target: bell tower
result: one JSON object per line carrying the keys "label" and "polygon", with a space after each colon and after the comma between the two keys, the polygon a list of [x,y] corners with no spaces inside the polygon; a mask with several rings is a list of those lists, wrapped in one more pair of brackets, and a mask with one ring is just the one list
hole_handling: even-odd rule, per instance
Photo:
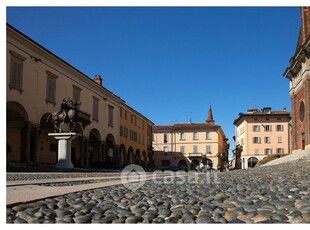
{"label": "bell tower", "polygon": [[209,105],[208,116],[206,122],[207,124],[214,125],[214,121],[212,111],[211,105]]}

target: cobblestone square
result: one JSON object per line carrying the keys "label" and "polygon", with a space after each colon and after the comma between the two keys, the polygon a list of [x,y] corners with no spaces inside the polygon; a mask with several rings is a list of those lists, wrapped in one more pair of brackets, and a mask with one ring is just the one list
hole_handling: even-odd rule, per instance
{"label": "cobblestone square", "polygon": [[[217,173],[217,179],[216,183],[208,178],[205,173],[198,173],[198,183],[193,183],[186,179],[180,183],[180,177],[170,181],[166,177],[157,180],[157,184],[148,179],[140,189],[133,191],[120,184],[106,187],[74,192],[67,194],[36,201],[7,206],[7,223],[310,223],[310,161],[296,161],[283,164],[258,168]],[[28,174],[30,178],[13,173],[7,176],[7,182],[15,180],[43,179],[45,175],[52,180],[53,174]],[[75,174],[76,177],[84,177],[86,182],[91,181],[93,177],[102,177],[105,173],[80,173],[80,175]],[[75,186],[73,182],[67,182],[58,186]],[[115,173],[109,175],[116,180],[119,174]],[[194,175],[190,172],[185,174],[185,178]],[[93,179],[92,183],[99,182]]]}

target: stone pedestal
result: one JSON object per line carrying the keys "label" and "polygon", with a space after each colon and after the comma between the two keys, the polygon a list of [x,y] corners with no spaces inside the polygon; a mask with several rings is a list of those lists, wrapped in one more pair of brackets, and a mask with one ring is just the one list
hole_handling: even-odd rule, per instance
{"label": "stone pedestal", "polygon": [[75,133],[49,133],[48,135],[53,137],[58,140],[58,161],[56,165],[56,168],[73,168],[73,165],[71,161],[71,141],[76,138],[80,136],[81,136],[81,134]]}

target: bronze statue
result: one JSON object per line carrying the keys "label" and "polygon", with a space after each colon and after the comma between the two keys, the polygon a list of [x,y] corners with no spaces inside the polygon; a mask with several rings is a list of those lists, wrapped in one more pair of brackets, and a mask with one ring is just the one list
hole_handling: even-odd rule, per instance
{"label": "bronze statue", "polygon": [[51,118],[54,125],[54,132],[56,132],[61,133],[62,131],[60,125],[63,124],[67,124],[68,126],[68,130],[66,131],[73,132],[76,126],[76,122],[75,119],[77,115],[77,107],[82,103],[75,100],[73,100],[69,98],[68,100],[64,99],[63,99],[61,104],[60,106],[60,110],[56,112],[52,113],[48,116],[47,121],[46,123],[50,122]]}

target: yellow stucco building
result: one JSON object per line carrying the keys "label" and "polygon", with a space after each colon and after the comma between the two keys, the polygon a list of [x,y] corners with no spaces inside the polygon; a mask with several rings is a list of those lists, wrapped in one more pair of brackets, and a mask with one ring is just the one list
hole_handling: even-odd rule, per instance
{"label": "yellow stucco building", "polygon": [[154,124],[141,114],[136,111],[127,105],[123,104],[120,108],[120,152],[123,157],[122,161],[124,165],[133,164],[137,164],[142,166],[146,169],[153,169],[153,164],[152,139],[152,128]]}
{"label": "yellow stucco building", "polygon": [[[59,110],[62,100],[70,98],[81,102],[78,113],[82,120],[77,124],[76,131],[82,135],[72,141],[71,156],[72,163],[76,167],[120,168],[133,162],[136,157],[138,163],[147,166],[151,164],[152,160],[151,136],[153,123],[137,111],[127,105],[125,101],[104,87],[102,83],[102,79],[98,74],[92,79],[19,31],[7,24],[6,33],[7,37],[6,48],[6,67],[7,71],[6,82],[7,118],[6,123],[7,145],[11,150],[7,155],[7,162],[30,165],[55,165],[57,161],[57,142],[53,137],[49,137],[48,133],[53,131],[53,125],[47,121],[48,115]],[[134,133],[137,133],[137,138],[131,139],[123,136],[122,127],[126,127]],[[128,124],[123,117],[125,111],[136,118],[137,125]]]}
{"label": "yellow stucco building", "polygon": [[153,138],[154,162],[156,169],[171,169],[194,170],[204,158],[209,166],[216,169],[219,165],[222,169],[228,160],[228,152],[229,146],[228,139],[226,138],[221,126],[214,124],[213,116],[211,107],[210,107],[207,121],[203,123],[176,124],[168,126],[153,126]]}
{"label": "yellow stucco building", "polygon": [[250,109],[245,113],[240,113],[238,118],[234,121],[235,129],[235,139],[234,162],[233,166],[237,169],[245,169],[249,167],[254,167],[258,161],[271,154],[287,154],[291,153],[290,146],[290,128],[289,124],[290,118],[290,113],[285,109],[278,111],[271,110],[271,107],[266,107],[261,110],[254,109]]}

